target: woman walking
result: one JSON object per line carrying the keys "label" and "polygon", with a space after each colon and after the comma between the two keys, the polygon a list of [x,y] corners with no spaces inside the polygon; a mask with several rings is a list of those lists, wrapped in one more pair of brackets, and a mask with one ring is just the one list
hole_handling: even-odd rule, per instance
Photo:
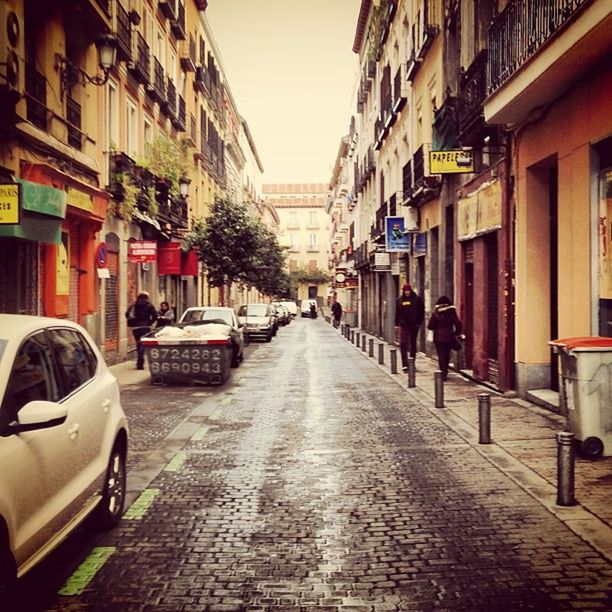
{"label": "woman walking", "polygon": [[439,366],[443,379],[447,379],[451,350],[458,350],[460,347],[457,337],[462,333],[462,324],[458,317],[455,307],[447,296],[441,296],[437,301],[428,323],[428,329],[433,331],[433,339],[437,350]]}

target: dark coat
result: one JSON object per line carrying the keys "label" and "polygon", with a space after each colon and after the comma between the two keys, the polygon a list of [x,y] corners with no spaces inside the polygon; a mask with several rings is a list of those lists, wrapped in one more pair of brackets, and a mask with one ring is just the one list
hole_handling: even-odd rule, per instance
{"label": "dark coat", "polygon": [[441,304],[435,306],[434,310],[431,315],[428,324],[428,329],[433,330],[433,337],[434,343],[441,344],[451,344],[456,335],[461,334],[462,329],[462,325],[457,315],[455,305]]}
{"label": "dark coat", "polygon": [[424,317],[424,305],[422,300],[413,290],[409,296],[401,295],[398,299],[396,304],[395,321],[395,326],[406,327],[418,327],[423,323]]}
{"label": "dark coat", "polygon": [[342,314],[342,308],[340,303],[338,302],[334,302],[331,307],[331,310],[333,314],[335,319],[340,319]]}
{"label": "dark coat", "polygon": [[156,309],[148,298],[142,297],[137,299],[133,305],[129,307],[126,313],[126,317],[129,321],[130,327],[149,327],[157,320],[158,314]]}

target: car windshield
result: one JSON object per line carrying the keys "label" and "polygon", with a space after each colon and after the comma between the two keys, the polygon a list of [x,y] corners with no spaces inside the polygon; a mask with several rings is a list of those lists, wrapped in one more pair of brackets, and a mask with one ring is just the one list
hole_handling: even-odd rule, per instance
{"label": "car windshield", "polygon": [[258,316],[262,317],[267,316],[268,312],[268,308],[266,304],[249,304],[251,305],[241,306],[240,311],[240,316]]}
{"label": "car windshield", "polygon": [[201,320],[205,321],[209,321],[215,319],[220,319],[224,321],[229,325],[232,325],[231,313],[227,311],[221,310],[205,310],[202,314]]}

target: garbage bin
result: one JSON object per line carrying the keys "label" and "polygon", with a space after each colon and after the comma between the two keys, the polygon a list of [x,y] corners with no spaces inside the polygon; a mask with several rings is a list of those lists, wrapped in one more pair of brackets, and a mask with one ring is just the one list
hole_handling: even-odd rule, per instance
{"label": "garbage bin", "polygon": [[554,340],[549,343],[560,356],[562,381],[561,388],[561,400],[567,416],[568,426],[580,444],[580,451],[587,457],[595,458],[603,454],[612,456],[612,338],[588,336]]}
{"label": "garbage bin", "polygon": [[167,338],[145,337],[141,341],[144,347],[151,375],[151,384],[181,384],[222,385],[229,377],[231,369],[232,349],[230,337],[212,335],[205,338]]}

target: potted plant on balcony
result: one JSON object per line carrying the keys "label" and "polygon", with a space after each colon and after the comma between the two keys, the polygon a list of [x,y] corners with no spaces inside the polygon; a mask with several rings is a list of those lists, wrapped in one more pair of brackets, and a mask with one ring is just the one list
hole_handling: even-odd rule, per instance
{"label": "potted plant on balcony", "polygon": [[134,185],[131,176],[125,173],[119,173],[114,175],[109,191],[113,199],[110,210],[115,216],[125,220],[130,220],[132,213],[137,205],[137,200],[140,190],[138,186]]}
{"label": "potted plant on balcony", "polygon": [[180,196],[179,182],[182,176],[188,176],[187,159],[188,145],[184,139],[178,142],[163,134],[156,137],[152,142],[147,145],[144,159],[140,161],[140,165],[152,173],[155,178],[155,183],[160,189],[166,188],[170,196],[175,197]]}

